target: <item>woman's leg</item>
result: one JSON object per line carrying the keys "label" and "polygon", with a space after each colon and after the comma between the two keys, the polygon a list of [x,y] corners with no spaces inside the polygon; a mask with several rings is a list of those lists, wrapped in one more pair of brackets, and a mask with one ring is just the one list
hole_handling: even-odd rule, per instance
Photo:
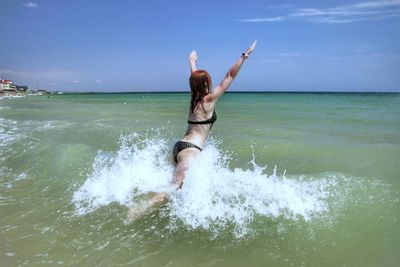
{"label": "woman's leg", "polygon": [[174,175],[174,178],[172,182],[174,184],[179,188],[181,188],[182,187],[186,172],[191,162],[200,152],[198,149],[192,148],[188,148],[186,149],[181,151],[177,156],[178,163],[177,164]]}
{"label": "woman's leg", "polygon": [[[177,156],[178,163],[175,170],[174,177],[172,183],[176,185],[178,189],[181,188],[183,184],[185,178],[185,174],[188,168],[190,163],[200,152],[199,150],[192,148],[188,148],[181,151]],[[135,208],[131,208],[128,212],[128,218],[130,221],[140,217],[149,209],[164,203],[168,200],[169,195],[165,192],[161,192],[155,194],[150,200]]]}
{"label": "woman's leg", "polygon": [[155,193],[155,195],[145,202],[144,202],[140,204],[134,208],[129,208],[127,216],[129,221],[135,220],[136,219],[142,216],[150,209],[161,204],[166,202],[167,201],[169,196],[166,192],[161,192],[159,193]]}

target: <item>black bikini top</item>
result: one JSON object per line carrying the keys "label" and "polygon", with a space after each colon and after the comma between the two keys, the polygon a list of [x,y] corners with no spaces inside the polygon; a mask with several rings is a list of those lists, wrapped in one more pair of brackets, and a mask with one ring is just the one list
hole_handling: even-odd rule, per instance
{"label": "black bikini top", "polygon": [[217,119],[217,115],[215,111],[215,109],[212,116],[212,117],[206,120],[202,121],[192,121],[188,120],[188,123],[191,124],[211,124],[211,126],[214,124]]}

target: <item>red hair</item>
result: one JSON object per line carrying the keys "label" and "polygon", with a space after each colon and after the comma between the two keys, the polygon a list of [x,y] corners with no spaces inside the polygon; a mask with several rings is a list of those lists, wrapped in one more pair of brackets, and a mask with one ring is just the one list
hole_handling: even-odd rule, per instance
{"label": "red hair", "polygon": [[211,87],[211,78],[207,71],[203,70],[197,70],[193,72],[192,73],[189,79],[189,80],[191,91],[191,97],[190,110],[193,114],[193,112],[197,104],[202,102],[204,97],[209,94]]}

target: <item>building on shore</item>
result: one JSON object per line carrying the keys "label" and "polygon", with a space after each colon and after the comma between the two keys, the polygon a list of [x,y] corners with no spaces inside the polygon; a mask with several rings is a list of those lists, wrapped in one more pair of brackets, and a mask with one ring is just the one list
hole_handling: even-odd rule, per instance
{"label": "building on shore", "polygon": [[42,89],[38,89],[35,93],[37,94],[35,95],[46,95],[48,92],[47,91]]}
{"label": "building on shore", "polygon": [[13,84],[11,80],[4,79],[0,78],[0,90],[10,90],[14,89],[15,86]]}
{"label": "building on shore", "polygon": [[29,91],[29,90],[28,86],[25,86],[15,85],[11,80],[0,78],[0,96],[22,96],[26,95]]}

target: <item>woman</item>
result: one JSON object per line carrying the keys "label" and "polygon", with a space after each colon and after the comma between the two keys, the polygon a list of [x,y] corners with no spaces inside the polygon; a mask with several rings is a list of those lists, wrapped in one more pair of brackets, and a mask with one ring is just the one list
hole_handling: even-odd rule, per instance
{"label": "woman", "polygon": [[[245,61],[253,51],[256,45],[256,40],[252,45],[247,49],[228,71],[225,77],[219,85],[212,90],[211,76],[204,70],[197,70],[196,66],[197,56],[195,51],[192,51],[189,58],[191,74],[189,81],[191,89],[191,98],[187,129],[183,138],[175,144],[173,151],[173,158],[176,164],[176,168],[173,183],[179,188],[181,188],[185,177],[185,173],[189,166],[191,161],[201,152],[210,131],[217,118],[215,110],[215,106],[220,96],[227,90],[239,71]],[[130,211],[129,217],[136,217],[144,212],[148,208],[166,201],[168,197],[167,193],[157,193],[148,203],[137,209]]]}
{"label": "woman", "polygon": [[204,70],[197,70],[196,66],[197,56],[195,51],[192,51],[189,57],[191,71],[191,75],[189,81],[191,89],[191,98],[187,129],[183,138],[175,144],[173,151],[173,157],[176,164],[176,168],[173,182],[179,188],[181,188],[184,180],[185,174],[190,162],[201,152],[210,131],[217,118],[215,110],[215,106],[220,96],[227,90],[239,71],[244,62],[254,50],[256,44],[256,40],[241,56],[228,71],[225,77],[219,85],[212,90],[211,76]]}

